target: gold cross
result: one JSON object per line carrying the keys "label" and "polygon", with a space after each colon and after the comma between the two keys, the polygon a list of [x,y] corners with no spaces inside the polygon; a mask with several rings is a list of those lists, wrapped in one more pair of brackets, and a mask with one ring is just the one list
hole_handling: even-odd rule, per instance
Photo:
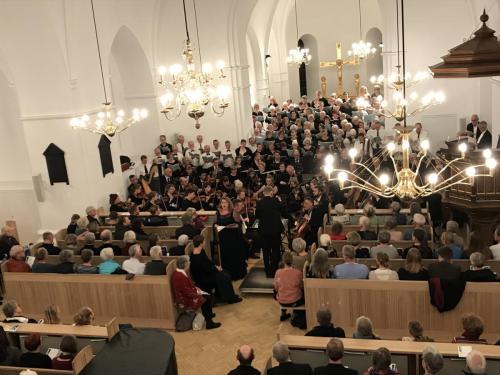
{"label": "gold cross", "polygon": [[343,82],[343,69],[344,65],[359,65],[359,60],[357,57],[353,56],[348,59],[342,59],[342,46],[339,41],[336,45],[336,61],[330,61],[320,62],[320,68],[337,67],[337,76],[338,82],[337,91],[337,95],[340,96],[344,93]]}

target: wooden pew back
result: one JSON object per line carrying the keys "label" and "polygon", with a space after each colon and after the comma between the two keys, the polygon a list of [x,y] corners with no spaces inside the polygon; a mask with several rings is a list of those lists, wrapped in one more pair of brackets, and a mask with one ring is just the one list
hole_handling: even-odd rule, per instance
{"label": "wooden pew back", "polygon": [[[56,264],[60,263],[59,256],[53,255],[54,256],[49,255],[46,263],[52,264]],[[115,256],[113,260],[121,265],[125,260],[130,258],[126,256]],[[93,256],[91,262],[94,265],[99,265],[103,260],[98,256]],[[172,260],[174,260],[178,257],[172,256],[167,256],[162,258],[166,265]],[[79,264],[83,263],[81,257],[77,255],[73,257],[74,263]],[[148,256],[144,256],[139,260],[144,263],[148,263],[152,258]]]}

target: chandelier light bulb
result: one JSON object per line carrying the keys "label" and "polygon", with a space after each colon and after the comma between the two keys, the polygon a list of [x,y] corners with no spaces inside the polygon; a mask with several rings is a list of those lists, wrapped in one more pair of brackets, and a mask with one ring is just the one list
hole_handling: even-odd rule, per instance
{"label": "chandelier light bulb", "polygon": [[458,146],[458,150],[463,154],[467,151],[467,144],[464,143],[460,143]]}
{"label": "chandelier light bulb", "polygon": [[123,122],[123,118],[121,117],[117,117],[115,120],[116,123],[118,124],[122,124]]}
{"label": "chandelier light bulb", "polygon": [[329,175],[333,172],[333,165],[329,164],[325,164],[323,167],[324,171]]}
{"label": "chandelier light bulb", "polygon": [[205,74],[211,74],[213,70],[212,64],[208,63],[204,63],[202,66],[202,72]]}
{"label": "chandelier light bulb", "polygon": [[165,66],[162,66],[158,67],[158,73],[160,76],[164,76],[167,72],[167,68]]}
{"label": "chandelier light bulb", "polygon": [[356,157],[358,153],[357,149],[355,148],[350,148],[348,152],[348,153],[350,157],[350,158],[354,160]]}
{"label": "chandelier light bulb", "polygon": [[495,169],[497,164],[497,162],[496,160],[492,158],[488,158],[485,163],[488,169],[489,168],[491,170]]}
{"label": "chandelier light bulb", "polygon": [[413,92],[410,94],[410,98],[412,101],[416,101],[418,98],[418,94],[417,92]]}
{"label": "chandelier light bulb", "polygon": [[334,156],[332,154],[328,154],[325,158],[325,162],[330,165],[333,165],[334,160]]}
{"label": "chandelier light bulb", "polygon": [[392,153],[395,150],[396,146],[394,142],[391,142],[386,145],[388,146],[386,146],[388,151]]}
{"label": "chandelier light bulb", "polygon": [[425,151],[426,151],[430,148],[430,144],[429,140],[426,139],[420,142],[420,147]]}
{"label": "chandelier light bulb", "polygon": [[465,172],[468,177],[474,177],[476,173],[476,169],[473,167],[470,167],[466,168]]}
{"label": "chandelier light bulb", "polygon": [[225,62],[222,60],[218,60],[216,63],[216,68],[219,70],[223,70],[225,67]]}
{"label": "chandelier light bulb", "polygon": [[402,142],[402,146],[403,150],[408,150],[410,147],[409,141],[407,140],[403,140]]}
{"label": "chandelier light bulb", "polygon": [[492,154],[491,149],[487,149],[483,150],[483,154],[482,152],[484,158],[487,159],[491,158]]}
{"label": "chandelier light bulb", "polygon": [[436,173],[432,173],[428,175],[428,181],[431,185],[435,185],[437,183],[438,179],[438,175]]}
{"label": "chandelier light bulb", "polygon": [[378,177],[378,178],[381,185],[386,186],[389,182],[389,176],[387,174],[383,174]]}
{"label": "chandelier light bulb", "polygon": [[100,119],[104,119],[105,117],[105,113],[101,111],[102,112],[98,112],[97,114],[97,117]]}
{"label": "chandelier light bulb", "polygon": [[344,183],[346,180],[347,182],[348,177],[347,173],[342,171],[340,172],[339,172],[337,177],[339,181],[339,182]]}
{"label": "chandelier light bulb", "polygon": [[171,68],[169,70],[171,75],[176,76],[181,73],[183,69],[181,64],[175,64],[169,67]]}

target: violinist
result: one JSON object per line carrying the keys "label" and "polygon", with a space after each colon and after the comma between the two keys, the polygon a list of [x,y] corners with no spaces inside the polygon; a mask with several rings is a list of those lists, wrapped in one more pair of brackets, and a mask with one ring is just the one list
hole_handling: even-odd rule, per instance
{"label": "violinist", "polygon": [[177,211],[178,209],[179,198],[175,186],[172,184],[170,184],[166,186],[165,190],[165,194],[163,198],[164,203],[167,209],[167,211]]}
{"label": "violinist", "polygon": [[202,190],[199,195],[200,197],[201,203],[203,210],[210,211],[216,210],[218,206],[218,199],[216,195],[216,191],[214,190],[210,184],[205,184]]}
{"label": "violinist", "polygon": [[234,199],[236,195],[235,189],[234,188],[234,184],[231,183],[229,177],[227,176],[223,176],[221,180],[222,184],[219,188],[222,193],[222,195],[229,198],[230,199]]}
{"label": "violinist", "polygon": [[290,190],[289,183],[290,179],[290,175],[287,173],[285,163],[281,162],[279,166],[279,170],[276,174],[275,181],[276,184],[278,189],[278,194],[281,196],[287,196]]}
{"label": "violinist", "polygon": [[315,236],[313,231],[311,227],[311,221],[312,213],[314,205],[312,197],[306,197],[303,202],[302,210],[299,215],[296,221],[295,226],[295,238],[299,237],[304,239],[309,247],[311,245],[315,242]]}
{"label": "violinist", "polygon": [[293,216],[295,214],[301,209],[302,203],[304,199],[304,195],[300,187],[299,182],[296,177],[292,177],[289,182],[290,190],[286,200],[287,204],[288,213]]}
{"label": "violinist", "polygon": [[170,185],[174,185],[176,184],[176,180],[174,177],[173,169],[170,167],[165,167],[163,175],[160,180],[161,191],[165,192],[165,190],[166,186]]}
{"label": "violinist", "polygon": [[201,210],[201,204],[199,198],[196,193],[196,187],[194,186],[190,186],[186,192],[186,194],[184,198],[181,203],[181,211],[184,211],[191,207],[195,208],[197,210]]}
{"label": "violinist", "polygon": [[141,185],[137,184],[135,185],[134,185],[132,189],[132,193],[129,198],[129,202],[142,207],[142,206],[144,202],[144,194]]}
{"label": "violinist", "polygon": [[146,217],[143,222],[145,227],[146,226],[168,226],[168,220],[166,216],[160,216],[161,212],[160,207],[156,205],[152,205],[149,210],[151,216]]}
{"label": "violinist", "polygon": [[230,168],[230,172],[228,177],[230,182],[234,184],[234,183],[236,180],[240,180],[241,178],[237,168],[236,165]]}
{"label": "violinist", "polygon": [[267,173],[265,181],[265,184],[254,194],[258,197],[261,197],[263,192],[266,188],[270,188],[272,192],[273,196],[275,196],[278,192],[278,188],[275,186],[274,181],[274,175],[271,173]]}
{"label": "violinist", "polygon": [[129,184],[127,188],[128,196],[131,196],[133,191],[134,186],[138,184],[139,182],[137,176],[134,174],[133,174],[129,176]]}
{"label": "violinist", "polygon": [[224,175],[224,171],[222,169],[220,165],[220,159],[216,158],[213,164],[214,164],[213,169],[210,174],[210,178],[215,181],[216,183],[218,179],[220,181],[223,175]]}
{"label": "violinist", "polygon": [[117,194],[113,193],[109,195],[110,213],[111,211],[118,212],[127,212],[128,210],[126,202],[122,202]]}
{"label": "violinist", "polygon": [[156,206],[158,203],[158,196],[156,192],[155,191],[151,191],[145,195],[145,198],[144,203],[141,209],[141,211],[149,211],[151,207]]}

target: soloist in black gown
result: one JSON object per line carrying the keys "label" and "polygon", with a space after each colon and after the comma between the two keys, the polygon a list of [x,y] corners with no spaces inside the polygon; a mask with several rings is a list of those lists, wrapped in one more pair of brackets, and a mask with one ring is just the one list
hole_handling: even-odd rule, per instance
{"label": "soloist in black gown", "polygon": [[[247,244],[243,237],[240,226],[236,228],[225,228],[218,232],[220,247],[221,264],[222,268],[230,274],[232,280],[240,280],[246,275],[247,271],[246,257],[247,251]],[[220,226],[227,226],[231,224],[238,224],[234,219],[232,213],[227,215],[221,215],[217,211],[216,224]]]}

